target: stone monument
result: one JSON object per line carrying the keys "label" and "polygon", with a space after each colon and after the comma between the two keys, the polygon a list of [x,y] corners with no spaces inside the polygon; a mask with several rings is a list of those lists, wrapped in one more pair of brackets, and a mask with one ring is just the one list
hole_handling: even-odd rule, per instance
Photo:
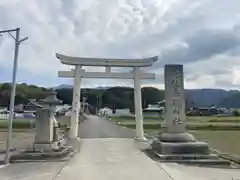
{"label": "stone monument", "polygon": [[162,161],[171,162],[205,164],[220,164],[225,165],[230,163],[225,160],[220,159],[217,155],[211,153],[210,149],[207,143],[197,141],[192,135],[187,132],[185,125],[186,116],[185,113],[185,101],[184,84],[183,69],[183,65],[165,65],[164,71],[165,81],[165,126],[159,134],[153,141],[150,149],[147,149],[147,152],[150,152],[156,156]]}

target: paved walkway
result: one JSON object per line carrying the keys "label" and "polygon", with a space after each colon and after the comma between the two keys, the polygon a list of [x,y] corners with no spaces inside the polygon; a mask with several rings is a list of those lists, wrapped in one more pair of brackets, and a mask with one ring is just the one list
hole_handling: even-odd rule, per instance
{"label": "paved walkway", "polygon": [[98,180],[102,179],[107,180],[159,180],[240,180],[240,170],[232,169],[206,168],[180,165],[172,163],[158,163],[148,158],[145,154],[140,151],[140,148],[148,144],[137,142],[132,138],[135,134],[134,130],[127,129],[119,126],[113,123],[95,116],[91,116],[90,118],[81,124],[80,133],[82,140],[81,151],[73,157],[70,161],[66,162],[29,163],[19,164],[13,164],[7,167],[0,168],[0,179],[3,180],[71,180]]}
{"label": "paved walkway", "polygon": [[84,121],[84,122],[80,124],[80,136],[81,140],[83,138],[132,138],[135,136],[135,132],[134,130],[118,126],[116,123],[108,121],[102,118],[100,118],[97,116],[88,116],[88,119]]}
{"label": "paved walkway", "polygon": [[107,138],[98,139],[84,139],[82,142],[81,152],[75,156],[56,178],[56,180],[67,180],[65,179],[74,180],[115,180],[159,180],[157,179],[165,180],[169,180],[171,179],[157,164],[142,153],[135,145],[136,145],[133,139]]}
{"label": "paved walkway", "polygon": [[36,162],[32,163],[19,163],[8,165],[10,166],[0,168],[0,180],[53,180],[61,171],[67,164],[67,162]]}

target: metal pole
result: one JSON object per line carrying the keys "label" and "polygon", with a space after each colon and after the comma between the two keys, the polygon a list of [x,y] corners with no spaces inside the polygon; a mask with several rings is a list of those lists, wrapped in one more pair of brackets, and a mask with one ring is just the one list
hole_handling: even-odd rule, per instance
{"label": "metal pole", "polygon": [[14,103],[15,99],[16,81],[17,68],[18,62],[18,58],[19,46],[20,28],[17,28],[16,31],[15,47],[14,58],[13,70],[12,81],[11,93],[10,102],[10,108],[8,126],[8,134],[6,146],[6,153],[4,161],[4,164],[8,164],[9,162],[9,154],[11,146],[12,132],[12,125],[14,113]]}
{"label": "metal pole", "polygon": [[99,95],[97,95],[96,100],[97,100],[96,109],[96,115],[98,115],[99,105]]}
{"label": "metal pole", "polygon": [[17,29],[12,29],[8,30],[4,30],[0,31],[0,33],[4,33],[9,32],[17,31]]}
{"label": "metal pole", "polygon": [[85,111],[85,96],[83,94],[82,104],[83,102],[83,115]]}
{"label": "metal pole", "polygon": [[102,103],[102,94],[100,94],[99,97],[99,109],[101,109]]}

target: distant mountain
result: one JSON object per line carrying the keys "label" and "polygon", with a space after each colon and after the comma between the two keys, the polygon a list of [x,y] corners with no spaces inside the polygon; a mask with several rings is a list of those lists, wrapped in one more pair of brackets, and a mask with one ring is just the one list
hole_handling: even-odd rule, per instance
{"label": "distant mountain", "polygon": [[[236,96],[236,94],[240,95],[240,91],[232,90],[229,91],[221,89],[189,89],[191,90],[186,90],[186,96],[188,101],[192,101],[198,105],[204,107],[208,106],[211,104],[213,104],[221,106],[225,106],[224,100],[228,100],[229,101],[233,99],[232,97],[233,95]],[[231,104],[230,102],[227,103]]]}
{"label": "distant mountain", "polygon": [[234,108],[240,108],[240,91],[229,91],[229,95],[226,97],[220,100],[219,104],[217,104],[221,107]]}
{"label": "distant mountain", "polygon": [[100,90],[105,90],[116,87],[127,88],[131,88],[128,86],[99,86],[95,88],[91,88],[91,89]]}
{"label": "distant mountain", "polygon": [[[54,89],[64,89],[73,88],[73,85],[72,85],[63,84],[59,85],[55,87],[52,88]],[[107,90],[107,89],[115,87],[116,86],[99,86],[94,88],[90,88],[88,89],[101,90]],[[126,86],[122,86],[120,87],[125,87]],[[119,87],[121,86],[117,86]]]}
{"label": "distant mountain", "polygon": [[55,87],[52,88],[54,89],[64,89],[73,88],[73,86],[72,85],[62,84],[60,85],[59,85]]}
{"label": "distant mountain", "polygon": [[193,89],[189,90],[186,90],[186,96],[189,101],[194,101],[197,105],[202,106],[207,106],[211,104],[218,104],[221,99],[227,97],[229,94],[229,92],[225,90],[221,89]]}
{"label": "distant mountain", "polygon": [[114,86],[99,86],[95,88],[91,88],[93,89],[98,90],[106,90],[113,87]]}

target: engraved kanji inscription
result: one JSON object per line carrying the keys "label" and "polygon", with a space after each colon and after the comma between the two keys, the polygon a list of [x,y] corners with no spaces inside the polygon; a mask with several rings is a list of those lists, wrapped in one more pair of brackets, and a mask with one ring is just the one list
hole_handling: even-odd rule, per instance
{"label": "engraved kanji inscription", "polygon": [[181,99],[172,99],[171,105],[174,107],[178,107],[180,110],[182,107],[182,103]]}
{"label": "engraved kanji inscription", "polygon": [[177,79],[173,77],[172,81],[172,85],[180,85],[180,79]]}
{"label": "engraved kanji inscription", "polygon": [[176,70],[172,72],[172,76],[176,79],[179,79],[181,74],[179,69],[176,69]]}
{"label": "engraved kanji inscription", "polygon": [[173,121],[173,124],[182,124],[182,121],[179,116],[176,116]]}
{"label": "engraved kanji inscription", "polygon": [[181,91],[181,76],[180,76],[181,74],[178,68],[177,70],[172,72],[171,82],[172,86],[172,92],[174,96],[179,95],[180,95]]}
{"label": "engraved kanji inscription", "polygon": [[173,86],[173,91],[174,95],[180,95],[181,91],[181,90],[180,86],[175,86],[174,88]]}
{"label": "engraved kanji inscription", "polygon": [[173,111],[171,111],[175,114],[180,114],[180,111],[177,107],[173,107]]}

